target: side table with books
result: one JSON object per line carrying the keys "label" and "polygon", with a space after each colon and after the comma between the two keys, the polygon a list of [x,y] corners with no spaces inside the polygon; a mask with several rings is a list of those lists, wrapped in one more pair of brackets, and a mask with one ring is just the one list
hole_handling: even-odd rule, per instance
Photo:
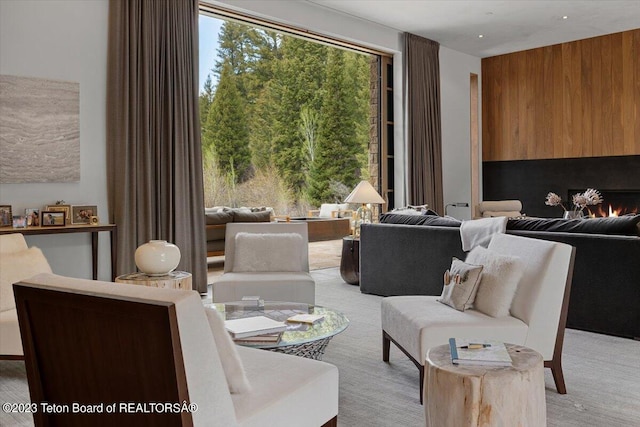
{"label": "side table with books", "polygon": [[[513,426],[517,425],[546,426],[546,410],[543,357],[537,352],[524,346],[504,344],[512,361],[512,366],[501,366],[497,364],[454,364],[450,345],[437,346],[428,350],[426,357],[424,383],[424,407],[427,426],[460,425],[470,426],[489,425],[498,425]],[[483,348],[469,349],[469,343],[464,343],[458,349],[481,352]]]}

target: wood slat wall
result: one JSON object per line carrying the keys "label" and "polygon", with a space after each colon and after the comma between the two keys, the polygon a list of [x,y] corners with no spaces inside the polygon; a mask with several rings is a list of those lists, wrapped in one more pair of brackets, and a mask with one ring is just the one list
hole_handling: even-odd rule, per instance
{"label": "wood slat wall", "polygon": [[640,155],[640,29],[482,59],[483,161],[516,160],[629,155]]}

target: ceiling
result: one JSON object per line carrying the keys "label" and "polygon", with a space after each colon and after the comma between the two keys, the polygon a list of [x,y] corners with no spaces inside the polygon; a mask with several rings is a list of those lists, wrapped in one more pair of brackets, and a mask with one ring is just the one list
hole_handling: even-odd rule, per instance
{"label": "ceiling", "polygon": [[400,31],[413,33],[436,41],[445,47],[479,57],[487,57],[544,46],[640,28],[640,0],[620,1],[616,0],[550,1],[516,0],[507,1],[463,0],[436,1],[428,0],[306,0],[311,3],[393,28]]}

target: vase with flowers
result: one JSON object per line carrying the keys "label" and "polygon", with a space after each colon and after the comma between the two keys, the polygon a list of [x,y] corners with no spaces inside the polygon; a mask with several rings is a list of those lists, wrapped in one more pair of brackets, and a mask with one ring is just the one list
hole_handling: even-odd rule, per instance
{"label": "vase with flowers", "polygon": [[560,196],[553,192],[549,192],[546,198],[545,204],[549,206],[559,206],[563,208],[564,212],[563,218],[567,219],[584,218],[584,210],[586,206],[595,205],[602,203],[603,199],[599,191],[591,188],[589,188],[583,193],[577,193],[572,196],[573,209],[569,210],[565,207]]}

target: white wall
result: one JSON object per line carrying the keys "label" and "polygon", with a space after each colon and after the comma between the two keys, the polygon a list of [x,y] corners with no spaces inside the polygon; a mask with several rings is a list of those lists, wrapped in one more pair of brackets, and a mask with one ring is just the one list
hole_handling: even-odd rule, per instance
{"label": "white wall", "polygon": [[[476,57],[455,51],[441,46],[440,52],[441,104],[442,126],[443,180],[444,204],[462,202],[470,203],[468,208],[458,207],[449,207],[448,214],[459,219],[471,219],[473,206],[471,206],[471,180],[470,167],[471,163],[470,124],[470,73],[478,74],[479,91],[481,87],[481,59]],[[479,107],[479,124],[482,121]],[[481,150],[481,140],[478,148]],[[477,170],[482,170],[479,164]],[[478,99],[480,103],[481,92]]]}
{"label": "white wall", "polygon": [[[108,0],[83,1],[55,0],[48,1],[2,0],[0,4],[0,74],[56,79],[80,83],[80,182],[74,183],[0,184],[0,204],[11,204],[14,212],[23,212],[25,208],[41,208],[62,199],[71,204],[89,204],[98,206],[98,214],[102,222],[108,222],[106,171],[106,72]],[[49,261],[55,273],[74,277],[91,278],[90,233],[35,236],[27,237],[28,245],[40,247]],[[100,233],[99,278],[105,280],[111,277],[108,233]]]}

